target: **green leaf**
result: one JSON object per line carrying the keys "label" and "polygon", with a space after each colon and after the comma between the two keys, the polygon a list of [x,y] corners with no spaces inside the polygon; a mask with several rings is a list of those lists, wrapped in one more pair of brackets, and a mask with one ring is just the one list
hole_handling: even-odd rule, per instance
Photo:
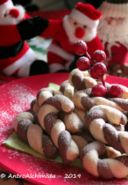
{"label": "green leaf", "polygon": [[45,157],[35,151],[31,148],[24,142],[20,139],[16,133],[13,133],[8,139],[4,141],[4,144],[9,147],[13,149],[15,149],[19,151],[24,152],[39,158],[43,158]]}
{"label": "green leaf", "polygon": [[53,89],[55,90],[59,90],[60,88],[60,86],[54,83],[49,83],[49,85],[48,86]]}
{"label": "green leaf", "polygon": [[[28,145],[18,137],[17,133],[14,132],[10,137],[9,135],[9,138],[2,143],[4,144],[8,147],[16,150],[19,151],[29,154],[38,158],[44,159],[46,160],[50,160],[52,159],[48,159],[44,156],[35,151]],[[58,156],[54,161],[63,163],[62,162],[62,160],[60,156]]]}
{"label": "green leaf", "polygon": [[[20,139],[16,133],[14,132],[8,139],[4,141],[4,144],[8,147],[16,150],[19,151],[26,153],[38,158],[52,161],[59,163],[62,163],[63,162],[60,156],[59,156],[55,159],[53,160],[49,159],[35,151],[28,145]],[[81,167],[81,163],[79,159],[78,159],[74,161],[71,165],[78,167],[82,168]]]}

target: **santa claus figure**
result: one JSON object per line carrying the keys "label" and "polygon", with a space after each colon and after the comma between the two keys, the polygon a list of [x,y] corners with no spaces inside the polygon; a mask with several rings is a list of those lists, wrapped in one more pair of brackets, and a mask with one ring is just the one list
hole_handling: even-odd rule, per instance
{"label": "santa claus figure", "polygon": [[128,0],[107,0],[101,5],[100,10],[101,10],[103,15],[98,28],[98,32],[99,36],[103,43],[105,47],[105,50],[107,54],[108,55],[107,60],[108,67],[110,74],[124,76],[128,76]]}
{"label": "santa claus figure", "polygon": [[50,72],[55,72],[60,71],[69,70],[71,64],[74,59],[74,54],[75,56],[74,49],[74,44],[81,40],[83,40],[87,43],[88,49],[89,54],[91,54],[97,49],[103,49],[103,46],[100,40],[97,35],[97,27],[99,23],[99,20],[101,16],[101,12],[93,7],[91,4],[87,4],[80,2],[76,4],[76,5],[69,14],[65,16],[62,20],[51,21],[45,33],[44,31],[42,36],[46,38],[50,37],[53,38],[52,42],[49,48],[48,49],[48,65],[49,63]]}
{"label": "santa claus figure", "polygon": [[8,76],[15,75],[22,77],[23,76],[27,76],[33,74],[43,73],[48,71],[48,68],[46,63],[37,59],[34,53],[30,48],[28,44],[28,43],[24,40],[29,39],[42,33],[48,25],[48,21],[43,19],[39,17],[31,18],[25,13],[24,9],[20,6],[14,6],[11,0],[0,0],[0,72],[1,72]]}

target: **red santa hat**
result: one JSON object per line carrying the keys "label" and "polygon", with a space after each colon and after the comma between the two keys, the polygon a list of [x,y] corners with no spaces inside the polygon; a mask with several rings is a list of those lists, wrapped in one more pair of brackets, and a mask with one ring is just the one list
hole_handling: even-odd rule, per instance
{"label": "red santa hat", "polygon": [[14,6],[11,0],[0,0],[0,12],[2,12],[7,9],[12,8]]}
{"label": "red santa hat", "polygon": [[101,16],[101,12],[93,7],[91,4],[86,3],[78,2],[75,7],[72,11],[70,15],[73,18],[78,22],[84,25],[84,24],[91,28],[96,27],[98,26],[99,20]]}
{"label": "red santa hat", "polygon": [[1,5],[8,1],[9,0],[0,0],[0,5]]}

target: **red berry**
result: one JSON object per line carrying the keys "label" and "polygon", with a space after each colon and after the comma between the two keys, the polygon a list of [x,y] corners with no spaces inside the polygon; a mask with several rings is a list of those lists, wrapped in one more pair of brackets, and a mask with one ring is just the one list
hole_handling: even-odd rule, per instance
{"label": "red berry", "polygon": [[107,88],[103,85],[102,84],[98,84],[92,88],[92,92],[91,92],[93,96],[105,96],[107,92]]}
{"label": "red berry", "polygon": [[118,97],[123,93],[123,89],[118,85],[114,84],[116,85],[112,85],[109,90],[108,93],[110,95],[113,97]]}
{"label": "red berry", "polygon": [[90,74],[93,78],[100,79],[102,78],[105,73],[107,73],[107,69],[105,64],[103,63],[98,62],[100,63],[95,63],[90,70]]}
{"label": "red berry", "polygon": [[86,42],[85,42],[81,40],[81,41],[78,42],[74,44],[74,51],[76,55],[81,56],[85,54],[86,54],[87,50],[87,46]]}
{"label": "red berry", "polygon": [[106,55],[104,51],[102,50],[98,50],[94,51],[94,52],[92,56],[93,61],[96,62],[104,62],[106,59]]}
{"label": "red berry", "polygon": [[86,57],[83,56],[83,57],[78,58],[76,65],[78,69],[83,70],[81,71],[88,70],[90,67],[90,60]]}

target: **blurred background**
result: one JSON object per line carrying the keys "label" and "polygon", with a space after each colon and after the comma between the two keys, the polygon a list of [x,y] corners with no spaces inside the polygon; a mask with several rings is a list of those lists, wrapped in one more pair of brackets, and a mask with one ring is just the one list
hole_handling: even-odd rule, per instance
{"label": "blurred background", "polygon": [[[12,1],[16,4],[18,4],[18,3],[23,5],[27,7],[28,8],[30,8],[31,5],[31,9],[33,5],[33,8],[36,8],[36,6],[41,10],[55,10],[67,8],[68,9],[72,9],[74,5],[79,1],[77,0],[14,0]],[[96,7],[99,7],[100,5],[103,1],[104,0],[83,0],[80,2],[88,2],[92,4]]]}

